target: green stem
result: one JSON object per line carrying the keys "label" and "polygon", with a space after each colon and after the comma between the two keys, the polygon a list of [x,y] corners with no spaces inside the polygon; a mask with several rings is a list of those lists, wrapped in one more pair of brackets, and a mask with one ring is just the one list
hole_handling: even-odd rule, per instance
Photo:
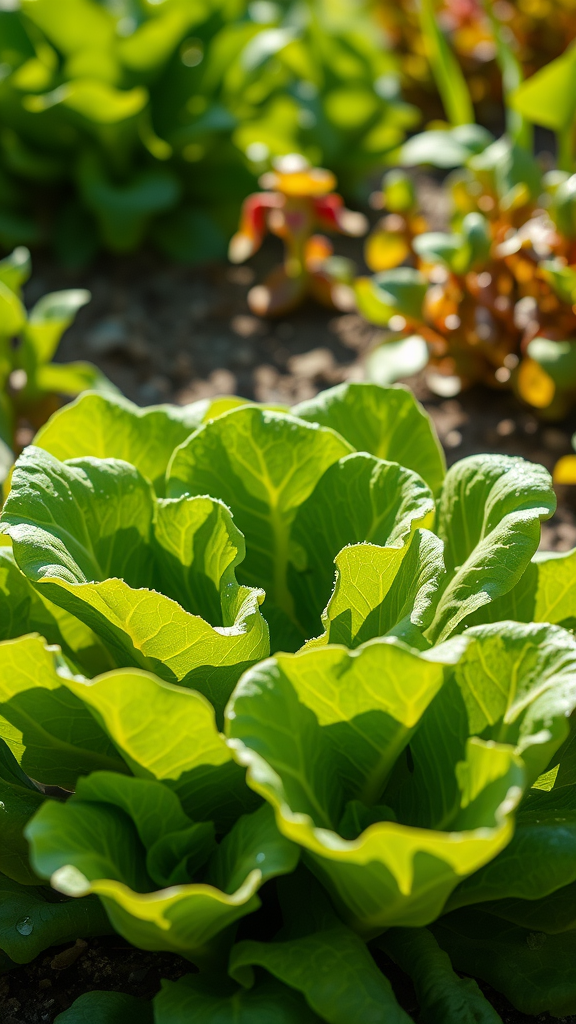
{"label": "green stem", "polygon": [[457,59],[441,31],[436,19],[433,0],[420,0],[420,22],[430,66],[447,116],[452,126],[475,123],[475,115],[469,90],[463,73]]}

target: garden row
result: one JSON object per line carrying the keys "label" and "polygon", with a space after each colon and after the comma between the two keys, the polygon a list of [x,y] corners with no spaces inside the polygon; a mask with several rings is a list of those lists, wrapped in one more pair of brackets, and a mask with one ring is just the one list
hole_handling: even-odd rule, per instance
{"label": "garden row", "polygon": [[541,522],[552,515],[556,503],[547,471],[519,458],[491,455],[463,458],[446,473],[442,452],[426,415],[403,387],[340,385],[288,411],[231,398],[141,410],[119,397],[87,393],[52,417],[16,462],[1,519],[0,576],[0,829],[0,944],[3,970],[30,961],[49,946],[115,931],[140,949],[175,952],[191,963],[191,973],[165,983],[151,1005],[119,992],[88,992],[59,1018],[63,1024],[79,1021],[232,1022],[409,1022],[379,964],[384,953],[413,978],[422,1020],[447,1024],[500,1020],[471,976],[490,983],[524,1013],[576,1013],[575,719],[576,693],[576,555],[537,555]]}

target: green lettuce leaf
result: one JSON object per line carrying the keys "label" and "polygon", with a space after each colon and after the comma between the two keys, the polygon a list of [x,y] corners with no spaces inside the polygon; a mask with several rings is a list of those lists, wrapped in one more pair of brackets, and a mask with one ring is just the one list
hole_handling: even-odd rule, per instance
{"label": "green lettuce leaf", "polygon": [[446,950],[457,970],[483,979],[503,994],[523,1013],[534,1015],[548,1012],[555,1017],[563,1017],[576,1012],[576,978],[574,970],[576,955],[576,930],[557,935],[548,935],[523,929],[478,909],[473,911],[457,911],[442,918],[432,926],[432,930],[442,948]]}
{"label": "green lettuce leaf", "polygon": [[163,493],[165,471],[172,453],[202,422],[202,411],[193,406],[164,405],[142,409],[121,396],[86,393],[53,415],[37,434],[34,443],[61,461],[88,456],[99,458],[116,458],[131,463],[152,483],[159,494]]}
{"label": "green lettuce leaf", "polygon": [[[26,834],[31,846],[31,861],[39,875],[49,878],[53,887],[66,895],[77,896],[94,893],[100,897],[115,930],[140,948],[175,952],[201,965],[213,954],[216,938],[241,918],[259,908],[258,889],[270,877],[293,870],[298,858],[298,848],[278,835],[270,809],[256,811],[257,827],[245,831],[233,848],[236,856],[228,859],[224,890],[201,881],[175,885],[156,891],[146,871],[144,850],[133,822],[117,808],[97,803],[83,803],[81,798],[63,805],[53,801],[44,804],[27,827]],[[238,888],[228,894],[232,879],[239,874],[240,863],[249,868]],[[274,856],[256,859],[260,843],[265,851],[274,850]],[[246,850],[241,838],[247,839],[252,844]]]}
{"label": "green lettuce leaf", "polygon": [[377,942],[378,947],[384,950],[412,979],[419,1006],[419,1019],[422,1024],[502,1024],[500,1017],[484,996],[475,981],[470,978],[461,978],[454,972],[448,956],[438,945],[429,929],[389,929]]}
{"label": "green lettuce leaf", "polygon": [[175,982],[163,981],[161,990],[154,1000],[154,1024],[187,1024],[192,1020],[201,1020],[203,1024],[317,1024],[321,1020],[309,1008],[300,994],[272,979],[265,979],[252,989],[244,990],[225,978],[202,975],[187,975]]}
{"label": "green lettuce leaf", "polygon": [[502,622],[497,624],[475,627],[465,632],[468,644],[454,671],[467,709],[470,733],[515,745],[527,769],[527,781],[530,785],[541,775],[551,758],[569,735],[569,718],[576,707],[576,641],[571,633],[556,626]]}
{"label": "green lettuce leaf", "polygon": [[215,494],[229,506],[246,540],[246,557],[239,574],[239,579],[249,585],[265,588],[268,603],[275,605],[290,620],[295,621],[294,598],[289,588],[288,573],[291,555],[291,528],[298,509],[309,497],[325,471],[340,458],[351,452],[351,448],[335,431],[306,423],[289,415],[247,406],[229,412],[199,429],[186,443],[176,450],[168,468],[166,490],[168,496]]}
{"label": "green lettuce leaf", "polygon": [[318,612],[328,603],[334,580],[334,560],[345,545],[366,542],[386,546],[401,546],[417,527],[432,525],[433,501],[431,493],[420,477],[395,463],[383,461],[362,453],[355,453],[341,459],[326,471],[307,500],[298,509],[291,531],[290,542],[291,552],[287,578],[295,615],[305,637],[318,634],[321,624]]}
{"label": "green lettuce leaf", "polygon": [[22,885],[0,874],[0,951],[4,951],[16,964],[28,963],[46,948],[52,945],[61,945],[81,937],[88,938],[95,935],[107,934],[112,931],[100,902],[94,897],[80,900],[65,900],[55,901],[53,893],[41,886]]}
{"label": "green lettuce leaf", "polygon": [[24,826],[45,798],[37,785],[30,780],[20,767],[5,741],[0,739],[0,833],[2,841],[0,848],[0,872],[9,878],[26,885],[36,884],[40,881],[30,868],[28,857],[28,847],[23,834]]}
{"label": "green lettuce leaf", "polygon": [[576,839],[576,737],[573,726],[572,733],[552,759],[553,765],[552,771],[546,774],[555,778],[551,789],[548,781],[546,789],[535,788],[540,784],[540,780],[531,788],[519,807],[514,835],[508,847],[471,877],[462,882],[452,895],[448,904],[448,910],[486,901],[513,899],[528,900],[540,900],[576,881],[576,861],[574,854]]}
{"label": "green lettuce leaf", "polygon": [[439,642],[455,631],[473,613],[496,598],[509,592],[520,578],[538,547],[540,535],[540,521],[553,515],[556,502],[549,475],[544,467],[526,462],[519,458],[499,455],[470,456],[455,464],[447,473],[439,500],[436,531],[445,544],[446,584],[427,635],[431,642]]}
{"label": "green lettuce leaf", "polygon": [[408,1024],[410,1019],[397,1003],[391,985],[376,965],[362,940],[349,929],[340,924],[332,928],[289,941],[268,943],[253,941],[243,941],[232,949],[229,968],[230,975],[249,989],[254,983],[253,965],[262,967],[281,981],[302,993],[310,1007],[328,1024],[356,1024],[369,1020],[375,1024]]}
{"label": "green lettuce leaf", "polygon": [[386,785],[393,767],[443,682],[443,664],[457,659],[459,647],[422,654],[391,642],[372,641],[352,653],[336,646],[276,657],[247,672],[237,687],[226,711],[226,728],[237,760],[248,768],[247,782],[273,806],[280,831],[305,849],[307,863],[327,887],[345,919],[363,934],[371,936],[391,925],[421,925],[433,920],[460,879],[475,871],[507,845],[513,833],[511,814],[522,794],[524,769],[512,747],[472,738],[466,743],[465,758],[455,768],[460,797],[442,831],[429,827],[414,828],[394,821],[394,816],[369,824],[357,839],[347,840],[337,833],[346,800],[359,799],[367,806],[386,802]]}
{"label": "green lettuce leaf", "polygon": [[387,388],[365,383],[346,383],[321,392],[314,398],[293,407],[292,414],[302,419],[335,429],[359,452],[366,452],[382,459],[395,462],[419,474],[435,494],[439,490],[445,475],[444,454],[430,419],[409,390],[399,385]]}
{"label": "green lettuce leaf", "polygon": [[163,783],[177,795],[184,811],[193,821],[214,820],[220,832],[235,821],[239,813],[254,807],[256,800],[245,787],[242,772],[235,763],[223,737],[216,728],[214,708],[199,692],[166,683],[140,670],[120,669],[101,676],[91,681],[74,678],[62,679],[69,691],[90,710],[135,776],[144,779],[155,779]]}
{"label": "green lettuce leaf", "polygon": [[496,622],[506,619],[512,619],[521,622],[543,622],[561,625],[567,629],[573,629],[576,625],[576,549],[566,552],[537,552],[516,584],[510,591],[483,608],[469,620],[471,625],[481,622]]}
{"label": "green lettuce leaf", "polygon": [[483,903],[481,909],[529,930],[551,934],[555,934],[576,929],[576,881],[538,900],[505,899]]}
{"label": "green lettuce leaf", "polygon": [[48,598],[82,620],[105,642],[118,665],[133,665],[152,670],[169,680],[200,686],[221,709],[242,669],[268,653],[268,631],[258,609],[264,594],[236,584],[234,570],[244,555],[244,542],[224,504],[208,498],[181,499],[178,503],[155,498],[149,483],[127,462],[89,458],[62,463],[39,448],[28,448],[19,461],[2,518],[3,530],[11,535],[17,564]]}
{"label": "green lettuce leaf", "polygon": [[74,789],[79,775],[98,770],[127,772],[126,765],[103,730],[83,702],[71,692],[64,676],[59,674],[55,651],[47,647],[41,637],[29,636],[0,643],[0,735],[5,741],[27,775],[45,784]]}
{"label": "green lettuce leaf", "polygon": [[0,547],[0,640],[14,639],[31,632],[38,632],[51,644],[58,644],[67,656],[79,669],[91,675],[113,667],[113,662],[105,647],[94,633],[80,620],[45,598],[30,582],[16,565],[11,547]]}
{"label": "green lettuce leaf", "polygon": [[429,623],[433,613],[433,604],[444,570],[441,541],[428,530],[416,530],[403,546],[381,547],[368,543],[344,547],[335,558],[336,579],[332,596],[322,616],[324,632],[321,636],[308,642],[306,648],[337,642],[352,649],[373,638],[393,634],[415,647],[425,647],[426,643],[421,633]]}

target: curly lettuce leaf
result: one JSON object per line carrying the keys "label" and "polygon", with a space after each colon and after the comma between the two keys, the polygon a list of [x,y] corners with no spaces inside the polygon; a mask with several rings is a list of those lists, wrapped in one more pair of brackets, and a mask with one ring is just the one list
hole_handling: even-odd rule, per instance
{"label": "curly lettuce leaf", "polygon": [[244,556],[244,540],[223,503],[204,497],[174,501],[156,499],[149,483],[127,462],[89,458],[62,463],[39,448],[28,448],[15,469],[12,489],[2,514],[3,530],[11,535],[18,565],[48,598],[82,620],[105,642],[116,663],[153,670],[168,680],[201,686],[221,710],[241,670],[268,653],[268,629],[258,609],[264,594],[236,584],[235,569]]}
{"label": "curly lettuce leaf", "polygon": [[[255,811],[256,827],[243,831],[233,848],[235,855],[228,860],[223,889],[201,881],[174,885],[157,891],[147,873],[143,848],[132,820],[117,808],[97,803],[83,803],[82,798],[65,806],[52,801],[43,805],[27,827],[26,834],[31,846],[31,861],[40,876],[50,878],[53,887],[67,895],[80,897],[93,892],[100,897],[113,927],[130,942],[144,949],[171,951],[202,965],[215,952],[214,940],[237,920],[259,908],[258,888],[270,877],[293,870],[298,858],[298,848],[279,835],[268,807]],[[240,885],[229,893],[230,883],[239,873],[240,863],[247,869]],[[257,859],[260,848],[275,855]]]}
{"label": "curly lettuce leaf", "polygon": [[[430,827],[415,828],[395,821],[393,815],[368,825],[356,839],[344,839],[339,832],[339,820],[349,799],[359,798],[366,807],[386,801],[386,781],[425,711],[442,686],[444,671],[440,653],[419,654],[397,644],[373,641],[351,653],[335,646],[271,659],[245,674],[228,705],[226,727],[237,760],[248,768],[247,782],[273,806],[279,830],[305,849],[307,862],[327,887],[345,919],[364,935],[372,935],[391,925],[423,925],[434,919],[459,881],[493,858],[511,839],[513,828],[511,815],[522,794],[524,767],[511,746],[473,738],[466,743],[465,758],[454,767],[460,800],[441,830]],[[445,651],[445,661],[456,660],[458,649]]]}
{"label": "curly lettuce leaf", "polygon": [[324,634],[306,643],[306,648],[339,642],[350,649],[379,636],[394,635],[415,647],[427,647],[422,633],[432,617],[434,601],[444,572],[441,541],[430,531],[417,529],[402,546],[383,547],[366,543],[344,547],[335,558],[336,576],[333,593],[322,615]]}
{"label": "curly lettuce leaf", "polygon": [[512,589],[527,567],[538,546],[540,535],[540,522],[553,514],[556,504],[550,476],[543,466],[529,463],[520,458],[500,455],[482,455],[465,458],[451,467],[446,476],[439,499],[436,531],[445,544],[446,581],[431,624],[426,634],[430,642],[441,642],[464,624],[469,616]]}

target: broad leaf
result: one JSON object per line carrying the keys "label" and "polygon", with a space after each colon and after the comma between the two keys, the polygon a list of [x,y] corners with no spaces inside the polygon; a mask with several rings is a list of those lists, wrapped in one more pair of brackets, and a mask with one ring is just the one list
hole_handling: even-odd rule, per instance
{"label": "broad leaf", "polygon": [[551,934],[555,934],[576,929],[576,881],[540,899],[505,899],[482,903],[481,909],[529,930]]}
{"label": "broad leaf", "polygon": [[376,1024],[408,1024],[410,1019],[397,1003],[389,982],[376,965],[362,940],[346,927],[338,926],[290,941],[268,943],[252,941],[240,942],[231,952],[229,971],[233,978],[250,988],[254,982],[253,966],[262,967],[281,981],[302,993],[310,1007],[328,1024],[362,1024],[368,1020]]}
{"label": "broad leaf", "polygon": [[509,899],[536,900],[544,898],[576,881],[576,860],[573,855],[576,839],[576,738],[573,733],[552,759],[553,788],[540,789],[533,786],[520,806],[514,835],[508,847],[492,861],[460,885],[449,901],[449,910],[485,901]]}
{"label": "broad leaf", "polygon": [[186,1024],[193,1020],[201,1020],[203,1024],[319,1024],[320,1019],[309,1008],[299,993],[271,979],[264,979],[256,987],[246,991],[239,988],[224,977],[213,978],[202,975],[186,975],[175,982],[163,981],[161,990],[154,1000],[154,1024]]}
{"label": "broad leaf", "polygon": [[474,615],[470,622],[497,622],[507,618],[522,622],[543,622],[561,625],[572,630],[576,625],[576,549],[566,552],[556,552],[538,551],[514,587],[502,597],[497,599]]}
{"label": "broad leaf", "polygon": [[455,464],[448,472],[441,492],[437,516],[437,533],[445,543],[446,584],[427,634],[430,640],[438,642],[453,633],[468,617],[493,600],[509,592],[518,581],[538,547],[540,532],[540,521],[553,515],[556,502],[549,475],[544,468],[515,457],[494,455],[490,456],[471,456]]}
{"label": "broad leaf", "polygon": [[265,802],[258,810],[241,816],[220,843],[211,860],[208,873],[208,880],[225,892],[232,893],[238,888],[244,878],[257,868],[267,877],[281,875],[295,868],[299,857],[299,850],[297,846],[287,843],[276,827],[272,810]]}
{"label": "broad leaf", "polygon": [[310,496],[298,510],[291,531],[290,562],[287,577],[297,620],[306,638],[318,634],[320,626],[319,613],[329,600],[334,578],[334,560],[346,545],[364,542],[386,546],[402,546],[416,527],[431,525],[433,505],[432,495],[420,477],[395,463],[384,461],[362,453],[356,453],[339,460],[326,471]]}
{"label": "broad leaf", "polygon": [[40,881],[30,868],[28,857],[28,847],[23,834],[24,826],[43,801],[44,795],[22,770],[4,740],[0,740],[0,833],[2,841],[0,847],[0,873],[22,884],[36,884]]}
{"label": "broad leaf", "polygon": [[205,425],[175,452],[167,474],[167,494],[172,497],[188,494],[215,494],[231,508],[238,526],[246,538],[247,555],[239,576],[246,583],[264,588],[269,599],[290,618],[294,619],[294,600],[289,588],[287,578],[290,555],[290,530],[298,509],[311,494],[322,475],[337,460],[351,451],[351,447],[332,430],[308,424],[289,415],[267,411],[254,407],[244,407],[230,412]]}
{"label": "broad leaf", "polygon": [[[460,879],[493,858],[509,841],[513,832],[510,816],[521,794],[524,768],[511,747],[473,739],[468,741],[465,760],[455,767],[460,799],[449,820],[450,832],[400,825],[388,814],[367,827],[357,839],[347,840],[338,835],[338,820],[348,799],[359,799],[367,806],[385,802],[385,786],[395,762],[443,681],[442,652],[421,655],[393,643],[374,641],[350,654],[338,647],[276,657],[247,672],[238,685],[227,710],[227,732],[239,763],[248,766],[247,783],[273,805],[279,830],[307,850],[307,861],[329,890],[345,918],[364,934],[372,935],[392,924],[417,925],[433,920]],[[447,662],[458,656],[458,648],[443,652]]]}
{"label": "broad leaf", "polygon": [[335,558],[336,580],[333,593],[321,619],[325,630],[323,635],[307,643],[307,648],[330,643],[341,643],[351,649],[375,637],[394,634],[413,646],[426,646],[420,632],[429,624],[433,611],[433,602],[444,571],[441,542],[428,530],[416,530],[403,547],[381,547],[371,544],[352,545],[344,548]]}
{"label": "broad leaf", "polygon": [[381,459],[396,462],[419,474],[434,493],[439,489],[445,474],[445,462],[443,453],[431,421],[410,391],[400,386],[386,388],[370,384],[342,384],[321,393],[315,398],[301,403],[292,409],[293,414],[305,420],[333,428],[360,452],[367,452]]}
{"label": "broad leaf", "polygon": [[0,643],[0,735],[6,742],[28,776],[43,783],[74,789],[78,776],[96,770],[127,771],[126,765],[88,709],[68,688],[66,679],[58,674],[54,651],[48,648],[40,637],[30,636]]}
{"label": "broad leaf", "polygon": [[92,712],[135,775],[141,778],[161,781],[177,795],[186,814],[195,821],[215,820],[219,829],[223,829],[243,811],[251,808],[255,801],[244,785],[242,772],[235,764],[223,738],[216,728],[214,710],[205,698],[195,691],[171,685],[141,671],[125,669],[108,673],[88,682],[69,678],[64,680],[66,687]]}
{"label": "broad leaf", "polygon": [[559,935],[528,931],[480,910],[455,912],[442,918],[431,928],[439,943],[448,953],[456,969],[483,979],[507,997],[517,1009],[524,1013],[535,1015],[548,1012],[555,1017],[563,1017],[576,1012],[576,980],[574,969],[576,954],[576,930]]}
{"label": "broad leaf", "polygon": [[114,666],[105,647],[84,623],[47,599],[34,587],[16,565],[10,547],[0,547],[0,640],[13,639],[32,632],[38,632],[51,644],[58,644],[67,656],[80,668],[89,674],[96,674]]}
{"label": "broad leaf", "polygon": [[106,644],[116,663],[153,670],[168,680],[198,685],[221,709],[242,669],[268,652],[268,629],[258,610],[264,594],[235,584],[234,567],[243,558],[244,542],[224,505],[207,498],[169,502],[156,499],[148,482],[127,462],[89,458],[62,463],[38,448],[28,448],[15,469],[12,490],[3,511],[3,530],[11,535],[18,564],[45,596],[85,622]]}
{"label": "broad leaf", "polygon": [[41,886],[21,885],[0,874],[0,949],[18,964],[29,963],[47,947],[72,942],[79,937],[89,938],[94,935],[106,934],[112,931],[102,907],[96,898],[55,902],[52,894]]}
{"label": "broad leaf", "polygon": [[531,785],[544,770],[550,759],[569,735],[568,718],[576,707],[576,641],[571,633],[554,626],[505,622],[487,626],[480,626],[466,631],[467,647],[454,671],[467,708],[470,733],[515,745],[527,768],[527,780]]}
{"label": "broad leaf", "polygon": [[431,932],[426,929],[390,929],[378,940],[377,945],[389,955],[412,980],[419,1006],[419,1019],[422,1024],[502,1024],[500,1017],[481,992],[476,982],[469,978],[461,978],[454,972],[448,956],[438,945]]}
{"label": "broad leaf", "polygon": [[201,424],[202,418],[195,406],[182,407],[167,405],[142,409],[122,397],[87,393],[55,414],[37,434],[34,443],[61,461],[88,456],[121,459],[134,465],[155,487],[159,494],[163,493],[165,471],[173,451],[181,443]]}
{"label": "broad leaf", "polygon": [[212,822],[194,822],[184,813],[177,795],[164,784],[150,779],[134,778],[106,772],[97,772],[79,781],[71,802],[75,806],[77,802],[108,805],[119,808],[132,820],[146,853],[146,870],[150,879],[158,885],[163,886],[188,882],[207,861],[215,848],[214,829]]}
{"label": "broad leaf", "polygon": [[[144,848],[130,819],[116,808],[98,803],[84,803],[81,798],[63,805],[53,801],[45,803],[27,827],[26,833],[31,845],[31,861],[40,875],[49,878],[54,888],[70,896],[82,896],[89,892],[99,894],[114,928],[129,941],[142,948],[175,952],[201,964],[210,953],[210,943],[224,930],[260,905],[256,890],[271,876],[293,870],[299,853],[293,844],[279,838],[275,842],[275,856],[257,861],[258,866],[250,867],[251,854],[261,841],[267,849],[271,837],[272,815],[256,812],[258,826],[245,832],[244,838],[251,842],[247,850],[241,840],[235,847],[235,856],[228,859],[224,890],[202,882],[175,885],[156,891],[145,870]],[[228,894],[232,879],[240,875],[239,864],[249,867],[237,889]]]}

